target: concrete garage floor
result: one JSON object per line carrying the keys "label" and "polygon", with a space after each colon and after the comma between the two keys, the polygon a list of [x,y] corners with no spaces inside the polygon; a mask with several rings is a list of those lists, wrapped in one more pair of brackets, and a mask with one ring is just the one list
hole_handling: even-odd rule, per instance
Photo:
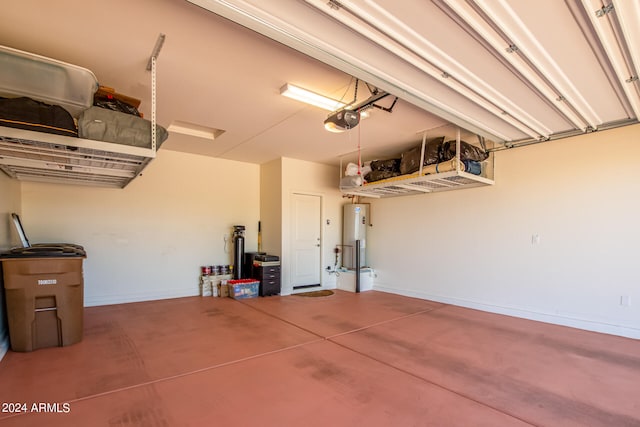
{"label": "concrete garage floor", "polygon": [[[373,291],[357,294],[338,291],[329,297],[276,296],[242,301],[200,297],[85,308],[84,341],[69,347],[42,349],[29,353],[9,352],[0,363],[0,426],[391,426],[640,426],[640,341],[567,328]],[[27,414],[10,414],[8,403],[26,404]],[[44,403],[41,413],[31,412],[34,403]]]}

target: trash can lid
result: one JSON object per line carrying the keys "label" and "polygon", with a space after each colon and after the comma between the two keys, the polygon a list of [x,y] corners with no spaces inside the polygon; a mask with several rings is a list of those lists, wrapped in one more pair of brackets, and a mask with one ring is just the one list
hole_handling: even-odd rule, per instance
{"label": "trash can lid", "polygon": [[21,258],[56,257],[86,257],[86,253],[82,247],[77,245],[49,245],[41,244],[39,245],[23,248],[15,248],[9,251],[0,254],[0,258]]}

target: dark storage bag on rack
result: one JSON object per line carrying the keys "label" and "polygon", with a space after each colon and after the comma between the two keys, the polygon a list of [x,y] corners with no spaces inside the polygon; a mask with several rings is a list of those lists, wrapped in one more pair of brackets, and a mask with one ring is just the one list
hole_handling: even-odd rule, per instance
{"label": "dark storage bag on rack", "polygon": [[[460,141],[460,160],[484,161],[488,158],[489,154],[481,148],[470,144],[464,141]],[[446,161],[455,157],[456,153],[456,140],[452,140],[444,143],[441,152],[441,161]]]}
{"label": "dark storage bag on rack", "polygon": [[[89,108],[81,113],[78,120],[78,131],[81,138],[97,140],[147,148],[151,148],[151,122],[147,120],[133,115],[93,106]],[[163,127],[156,125],[157,135],[157,148],[168,138],[168,132]]]}
{"label": "dark storage bag on rack", "polygon": [[374,170],[373,170],[364,177],[367,182],[374,182],[394,177],[401,174],[397,171]]}
{"label": "dark storage bag on rack", "polygon": [[78,136],[77,129],[73,118],[69,112],[63,108],[57,105],[52,105],[25,97],[18,98],[0,98],[0,126],[4,126],[9,127],[74,137]]}
{"label": "dark storage bag on rack", "polygon": [[[402,153],[400,167],[400,173],[403,175],[412,173],[418,171],[420,167],[420,158],[422,150],[422,143],[413,148]],[[444,137],[437,137],[425,142],[425,149],[423,166],[440,163],[440,152]]]}
{"label": "dark storage bag on rack", "polygon": [[370,166],[373,172],[374,171],[400,172],[399,171],[400,159],[389,159],[385,160],[377,160],[371,161]]}
{"label": "dark storage bag on rack", "polygon": [[93,105],[99,107],[104,108],[110,110],[117,111],[133,115],[140,117],[141,115],[136,107],[118,99],[111,95],[95,95]]}

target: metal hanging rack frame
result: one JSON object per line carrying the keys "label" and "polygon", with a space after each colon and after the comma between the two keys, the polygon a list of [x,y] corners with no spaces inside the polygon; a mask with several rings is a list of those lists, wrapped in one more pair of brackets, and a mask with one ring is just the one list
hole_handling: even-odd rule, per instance
{"label": "metal hanging rack frame", "polygon": [[149,60],[151,75],[152,103],[151,126],[151,148],[146,148],[108,142],[63,136],[0,126],[0,169],[9,177],[24,181],[32,181],[97,186],[101,187],[124,188],[143,171],[156,156],[157,149],[156,126],[156,60],[165,38],[164,33],[160,35]]}

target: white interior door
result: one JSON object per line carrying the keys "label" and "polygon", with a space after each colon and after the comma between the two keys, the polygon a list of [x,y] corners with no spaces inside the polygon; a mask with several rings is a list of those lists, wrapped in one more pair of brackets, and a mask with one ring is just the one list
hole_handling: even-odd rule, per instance
{"label": "white interior door", "polygon": [[321,196],[293,193],[292,198],[291,227],[291,252],[292,256],[291,271],[291,284],[293,289],[321,284]]}

